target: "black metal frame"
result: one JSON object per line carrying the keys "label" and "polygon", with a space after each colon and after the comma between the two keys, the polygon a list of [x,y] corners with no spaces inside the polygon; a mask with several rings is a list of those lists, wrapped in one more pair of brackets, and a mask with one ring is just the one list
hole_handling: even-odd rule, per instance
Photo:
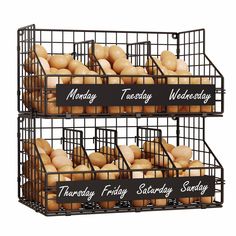
{"label": "black metal frame", "polygon": [[[205,33],[204,29],[181,32],[151,32],[119,31],[82,30],[42,29],[36,29],[34,24],[18,30],[18,111],[21,113],[36,113],[37,116],[46,117],[69,117],[104,116],[120,117],[127,116],[216,116],[221,115],[224,111],[224,79],[222,75],[216,67],[207,56],[205,52]],[[92,46],[92,53],[94,54],[94,42],[106,45],[112,45],[117,44],[127,50],[127,57],[131,59],[136,66],[145,67],[145,58],[151,58],[151,63],[150,67],[156,68],[157,74],[152,75],[155,81],[160,81],[165,82],[167,78],[162,72],[152,57],[159,56],[162,50],[169,50],[176,51],[177,57],[187,61],[193,76],[178,76],[178,82],[181,77],[200,77],[201,84],[204,78],[209,78],[212,84],[216,86],[215,92],[216,94],[216,106],[201,107],[199,111],[192,110],[190,106],[176,106],[171,109],[167,107],[159,107],[155,108],[155,112],[148,112],[143,108],[137,112],[133,106],[130,112],[122,113],[120,108],[118,113],[112,114],[108,113],[108,106],[101,111],[96,106],[94,114],[88,114],[84,112],[78,114],[69,109],[64,110],[60,107],[52,113],[48,110],[50,105],[54,106],[54,102],[47,102],[47,94],[54,92],[54,90],[47,87],[47,80],[51,77],[57,77],[59,82],[65,75],[46,75],[44,71],[40,69],[41,65],[39,60],[36,60],[35,64],[30,66],[36,67],[40,72],[39,77],[43,77],[45,81],[44,89],[41,85],[36,85],[37,92],[31,93],[35,88],[35,84],[31,84],[31,88],[28,92],[23,85],[23,81],[27,76],[34,77],[34,75],[26,73],[23,68],[23,63],[27,58],[30,48],[35,48],[35,44],[44,44],[49,50],[49,54],[71,53],[75,59],[79,58],[84,62],[88,62],[89,55],[87,47]],[[99,76],[106,81],[114,74],[108,77],[96,58],[93,54],[95,66],[99,68]],[[87,75],[72,75],[71,78],[76,77],[81,77],[84,79]],[[146,76],[142,75],[143,79],[144,81]],[[96,81],[98,76],[94,76]],[[24,105],[28,102],[27,107]]]}
{"label": "black metal frame", "polygon": [[[34,118],[28,115],[20,115],[18,122],[19,157],[18,161],[19,165],[18,190],[19,201],[24,204],[45,215],[68,215],[94,213],[122,212],[176,209],[186,209],[216,207],[221,207],[223,203],[224,193],[223,189],[224,181],[223,168],[214,154],[205,141],[205,118],[197,117],[185,117],[173,118],[167,117],[145,118],[125,118],[121,122],[121,118],[94,118],[68,119]],[[166,206],[157,207],[149,203],[147,206],[139,207],[132,206],[132,203],[128,201],[117,203],[115,207],[111,208],[101,208],[98,203],[90,203],[82,204],[80,209],[76,210],[66,210],[60,207],[58,210],[52,211],[47,208],[47,204],[41,205],[43,201],[47,202],[52,201],[48,194],[55,191],[55,187],[49,186],[47,182],[47,177],[51,175],[57,175],[60,182],[60,172],[46,173],[43,165],[39,172],[39,176],[46,176],[43,184],[37,179],[33,186],[44,186],[45,196],[40,195],[34,191],[33,187],[27,190],[35,196],[36,200],[29,199],[29,197],[22,192],[23,185],[30,179],[25,176],[24,171],[24,164],[30,157],[23,148],[23,144],[27,139],[36,138],[45,138],[55,148],[62,144],[64,149],[70,156],[73,161],[75,160],[72,154],[72,150],[78,145],[82,147],[86,154],[83,162],[90,166],[91,171],[82,173],[91,175],[91,181],[96,178],[96,172],[89,161],[87,152],[97,151],[103,146],[108,146],[119,149],[118,144],[124,144],[129,145],[135,143],[142,149],[142,145],[144,141],[149,141],[158,136],[165,138],[170,143],[190,146],[193,150],[193,160],[200,160],[205,164],[205,168],[196,168],[205,170],[207,174],[215,177],[216,188],[215,193],[215,200],[210,204],[205,204],[198,201],[190,204],[183,204],[175,199],[170,199]],[[174,171],[178,174],[183,168],[176,168],[170,159],[167,167],[157,167],[153,170],[160,170],[168,174]],[[121,152],[119,155],[123,160],[123,165],[125,164],[127,169],[122,168],[118,171],[121,173],[120,178],[124,177],[140,170],[130,170]],[[162,143],[158,143],[163,147],[163,153],[159,153],[160,157],[168,156]],[[65,172],[71,175],[82,172]],[[37,158],[41,158],[36,146],[35,151],[38,153]],[[102,171],[109,176],[110,171]],[[34,163],[32,168],[36,168]],[[190,173],[193,168],[189,168]]]}
{"label": "black metal frame", "polygon": [[[222,116],[224,109],[224,77],[205,53],[205,29],[180,32],[114,31],[90,30],[36,29],[35,24],[18,29],[17,36],[17,80],[18,110],[19,114],[18,121],[18,197],[20,202],[41,213],[48,216],[122,212],[134,212],[156,210],[185,209],[197,209],[217,207],[221,207],[224,201],[224,169],[208,145],[205,140],[205,116]],[[216,101],[216,106],[201,112],[190,112],[190,105],[185,111],[181,111],[179,105],[177,110],[173,112],[163,106],[155,107],[155,112],[147,112],[142,108],[142,112],[136,112],[132,107],[131,112],[110,114],[109,107],[105,107],[102,112],[98,112],[97,107],[94,114],[81,113],[77,114],[68,109],[60,115],[59,109],[51,115],[48,111],[47,95],[55,91],[47,86],[49,76],[57,77],[58,81],[65,75],[47,75],[42,67],[39,57],[35,52],[35,44],[42,44],[48,49],[49,55],[65,53],[70,53],[74,59],[78,59],[87,64],[92,56],[94,63],[88,65],[90,69],[98,69],[98,76],[94,76],[96,81],[99,76],[107,83],[113,75],[107,75],[101,66],[94,53],[94,43],[100,43],[106,45],[120,45],[126,52],[127,58],[131,60],[133,65],[150,68],[156,73],[150,74],[156,83],[166,83],[167,79],[154,59],[164,50],[170,50],[176,54],[177,58],[183,58],[188,64],[193,76],[176,76],[178,80],[182,77],[200,77],[200,81],[207,77],[215,85]],[[86,165],[91,170],[87,172],[65,172],[72,177],[73,174],[90,175],[90,182],[97,178],[97,172],[93,167],[88,157],[88,153],[100,150],[111,161],[112,155],[103,152],[102,146],[108,146],[112,149],[117,149],[118,159],[123,161],[119,165],[120,178],[132,177],[136,170],[131,170],[120,150],[118,144],[129,145],[135,143],[140,147],[144,158],[143,142],[158,137],[157,144],[162,147],[162,151],[158,153],[159,160],[167,156],[169,164],[165,167],[161,167],[154,161],[154,167],[169,176],[174,172],[178,178],[182,169],[175,166],[160,140],[164,138],[175,145],[186,145],[192,147],[194,160],[200,160],[205,164],[205,168],[196,168],[200,170],[204,169],[208,175],[214,176],[216,185],[214,202],[207,204],[198,201],[188,204],[179,203],[178,199],[169,199],[167,206],[156,206],[150,203],[139,207],[132,205],[132,201],[118,202],[113,208],[103,207],[98,202],[82,203],[79,209],[67,210],[61,207],[56,210],[50,210],[48,204],[56,199],[50,199],[50,193],[55,192],[55,186],[50,186],[48,179],[52,176],[56,176],[60,182],[62,173],[58,172],[47,173],[40,154],[35,142],[36,138],[44,138],[54,147],[62,146],[69,156],[75,168],[79,156],[81,163]],[[35,54],[35,63],[29,63],[29,70],[37,70],[37,77],[45,79],[45,85],[34,83],[28,84],[28,91],[24,86],[24,81],[29,77],[33,80],[35,75],[24,70],[24,63],[31,49]],[[83,158],[72,151],[79,145],[85,154]],[[70,78],[79,77],[84,78],[88,75],[71,75]],[[114,171],[101,171],[109,177],[109,173]],[[139,75],[145,80],[149,75]],[[38,194],[42,189],[45,194]],[[147,58],[151,63],[146,65]],[[93,48],[91,53],[89,47]]]}

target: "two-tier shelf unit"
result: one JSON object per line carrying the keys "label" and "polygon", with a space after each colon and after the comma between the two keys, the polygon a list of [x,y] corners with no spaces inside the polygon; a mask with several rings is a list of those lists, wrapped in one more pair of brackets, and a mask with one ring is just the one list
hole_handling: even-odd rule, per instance
{"label": "two-tier shelf unit", "polygon": [[[34,24],[18,29],[17,36],[18,73],[17,78],[18,110],[18,201],[45,215],[67,215],[95,213],[151,211],[155,210],[196,209],[222,207],[224,196],[224,171],[222,166],[205,139],[205,118],[222,116],[224,109],[224,80],[223,76],[205,53],[205,30],[201,29],[182,32],[164,32],[83,30],[37,29]],[[133,66],[146,68],[151,73],[135,75],[124,75],[134,80],[141,77],[144,82],[151,77],[156,84],[110,84],[109,80],[114,77],[121,80],[122,76],[107,74],[94,53],[94,44],[106,46],[119,45],[126,53],[126,57],[131,61]],[[99,73],[91,75],[77,74],[69,75],[47,73],[43,68],[43,61],[39,59],[35,49],[38,44],[45,47],[49,55],[67,54],[87,65],[91,70],[95,70]],[[87,171],[80,169],[65,172],[51,171],[45,167],[46,156],[36,144],[39,137],[47,140],[53,149],[63,148],[73,163],[73,169],[79,164],[87,167]],[[168,78],[174,78],[178,81],[175,85],[167,83],[167,77],[155,60],[165,50],[170,50],[179,58],[186,62],[191,75],[168,75]],[[201,161],[202,166],[177,166],[171,157],[167,143],[177,146],[185,145],[192,149],[192,161]],[[153,166],[142,169],[132,168],[120,149],[120,145],[133,145],[140,147],[142,159],[151,159]],[[106,157],[107,163],[116,162],[119,170],[98,170],[91,163],[88,153],[101,151]],[[194,98],[170,101],[167,95],[172,89],[205,95],[204,99]],[[93,104],[90,99],[80,100],[66,99],[70,90],[77,88],[98,95]],[[125,89],[133,90],[135,94],[145,92],[152,95],[149,103],[145,100],[132,98],[119,102],[119,93]],[[87,77],[94,78],[95,84],[59,84],[66,77],[70,82],[74,77],[83,80]],[[198,84],[181,84],[183,78],[189,80],[198,80]],[[58,82],[58,86],[52,88],[49,82],[51,77]],[[97,84],[98,79],[102,79],[103,84]],[[212,98],[206,101],[206,93]],[[34,59],[28,60],[30,53]],[[147,145],[154,147],[147,150]],[[163,137],[166,142],[162,142]],[[205,84],[206,79],[209,83]]]}

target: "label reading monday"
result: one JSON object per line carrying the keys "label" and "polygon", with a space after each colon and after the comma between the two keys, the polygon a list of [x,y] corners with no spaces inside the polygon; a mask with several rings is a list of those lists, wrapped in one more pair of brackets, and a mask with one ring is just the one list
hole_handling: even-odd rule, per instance
{"label": "label reading monday", "polygon": [[57,101],[57,106],[88,106],[101,105],[105,106],[128,105],[143,105],[141,106],[150,105],[215,105],[215,85],[57,85],[56,91]]}
{"label": "label reading monday", "polygon": [[203,177],[179,178],[148,179],[141,179],[127,180],[127,179],[104,181],[99,180],[87,181],[81,181],[61,182],[57,183],[57,200],[59,203],[68,202],[87,202],[91,201],[122,200],[143,199],[164,198],[189,197],[210,196],[214,195],[215,188],[214,181],[214,177],[208,176]]}

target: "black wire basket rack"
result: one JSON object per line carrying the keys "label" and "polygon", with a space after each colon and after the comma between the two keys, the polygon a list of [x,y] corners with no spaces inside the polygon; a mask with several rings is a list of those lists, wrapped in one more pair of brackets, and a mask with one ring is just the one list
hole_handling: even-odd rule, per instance
{"label": "black wire basket rack", "polygon": [[[224,174],[222,166],[208,145],[205,140],[205,117],[184,117],[172,118],[168,117],[136,118],[94,118],[68,119],[36,118],[26,115],[21,115],[18,119],[19,145],[19,166],[18,193],[20,202],[46,215],[65,215],[112,212],[146,211],[176,209],[185,209],[221,207],[223,203],[224,193],[223,187],[224,183]],[[47,163],[43,155],[37,148],[34,141],[37,138],[45,137],[53,148],[62,146],[75,167],[79,164],[86,166],[88,170],[60,172],[48,172],[45,167]],[[193,149],[193,161],[199,160],[203,163],[204,167],[192,167],[184,168],[176,166],[170,157],[165,145],[159,141],[163,138],[175,145],[187,145]],[[143,169],[131,169],[119,148],[120,144],[129,145],[136,144],[141,150],[142,159],[152,160],[153,167],[148,166]],[[100,152],[106,156],[106,163],[117,161],[118,168],[114,170],[98,170],[94,168],[88,157],[91,152]],[[67,197],[65,189],[74,189],[80,186],[79,190],[90,189],[90,193],[94,191],[96,193],[91,200],[88,193],[87,197],[73,198]],[[141,191],[141,186],[150,186],[156,189],[161,189],[164,185],[166,189],[160,192],[154,199],[152,194],[135,194],[135,187]],[[119,187],[122,195],[107,196],[100,196],[101,189],[109,185],[113,190]],[[183,193],[176,188],[185,184],[196,188],[196,192]],[[145,150],[153,139],[155,139],[155,149]],[[76,185],[67,185],[70,181],[65,183],[64,174]],[[205,185],[209,187],[206,191],[207,196],[201,194]],[[124,197],[121,188],[129,190]],[[155,174],[147,178],[150,172]],[[188,174],[183,176],[183,172]]]}
{"label": "black wire basket rack", "polygon": [[[19,113],[35,113],[39,116],[57,116],[61,117],[96,116],[160,116],[173,115],[177,116],[182,115],[186,116],[197,115],[213,116],[222,114],[224,110],[224,79],[222,75],[206,54],[205,49],[205,33],[204,29],[182,32],[144,32],[122,31],[101,31],[79,30],[60,30],[38,29],[33,25],[18,29],[18,109]],[[118,45],[126,52],[126,56],[134,66],[143,68],[147,70],[149,74],[129,75],[113,75],[106,72],[101,65],[94,52],[94,44],[101,44],[107,46]],[[117,94],[115,90],[123,86],[119,83],[110,85],[110,81],[115,77],[120,80],[127,78],[135,82],[138,77],[142,84],[139,88],[146,89],[151,88],[146,83],[151,77],[156,85],[151,87],[158,91],[154,94],[160,95],[157,106],[150,105],[143,103],[138,106],[131,105],[135,103],[122,103],[123,106],[115,106],[115,100],[110,99]],[[194,106],[187,106],[185,100],[185,106],[177,103],[171,106],[166,105],[161,99],[166,93],[161,92],[167,87],[167,89],[174,85],[167,81],[172,78],[175,80],[175,86],[186,85],[189,90],[192,86],[196,89],[197,85],[192,81],[198,81],[197,84],[204,88],[211,85],[213,90],[214,102],[208,105]],[[35,52],[33,61],[30,57],[38,44],[43,45],[47,50],[48,56],[66,54],[72,56],[74,60],[79,60],[90,69],[99,72],[95,75],[75,74],[66,74],[46,73],[42,65],[42,62]],[[73,83],[75,77],[80,79],[85,82],[87,77],[94,79],[94,85],[99,84],[101,79],[103,86],[99,86],[102,99],[98,106],[92,106],[92,109],[86,108],[92,105],[87,103],[88,106],[78,106],[78,100],[76,106],[69,103],[60,103],[60,98],[63,99],[62,92],[72,87],[67,85]],[[169,50],[175,53],[178,59],[182,59],[187,62],[190,74],[180,75],[165,75],[155,59],[165,50]],[[56,80],[58,85],[63,85],[57,88],[49,83],[50,80]],[[66,85],[63,81],[67,80]],[[92,89],[93,85],[88,87]],[[107,99],[103,98],[107,95]]]}
{"label": "black wire basket rack", "polygon": [[[17,62],[18,76],[17,80],[18,108],[18,201],[47,216],[146,211],[184,209],[200,209],[222,207],[224,200],[224,170],[221,164],[205,140],[205,120],[209,117],[222,116],[224,109],[224,77],[205,53],[205,33],[204,29],[181,32],[152,32],[87,30],[37,29],[33,24],[17,30]],[[115,44],[124,50],[125,56],[133,66],[147,72],[137,74],[111,74],[106,71],[95,52],[96,44],[110,47]],[[72,60],[81,62],[97,74],[71,73],[50,73],[44,69],[44,61],[37,53],[37,45],[42,45],[47,51],[49,57],[63,54]],[[184,60],[188,66],[189,74],[166,74],[156,59],[165,50],[172,51],[178,59]],[[195,98],[188,100],[170,102],[170,93],[175,90],[197,93],[206,92],[210,94],[209,100],[197,102]],[[134,99],[121,101],[119,93],[125,89],[130,89],[136,92],[147,91],[153,96],[147,101]],[[93,92],[96,96],[95,100],[75,101],[68,99],[70,93],[76,89]],[[191,160],[180,159],[176,161],[172,154],[174,147],[187,147],[186,152],[191,151]],[[93,79],[93,84],[85,84],[88,77]],[[130,155],[126,147],[132,150],[133,159],[129,161]],[[131,83],[121,84],[127,77]],[[57,153],[57,161],[53,155],[53,152]],[[49,84],[53,79],[55,86]],[[134,84],[138,79],[141,84]],[[79,85],[72,81],[80,81]],[[167,81],[175,81],[174,85]],[[114,78],[117,83],[111,83]],[[148,85],[150,79],[154,82]],[[191,81],[198,81],[194,85]]]}

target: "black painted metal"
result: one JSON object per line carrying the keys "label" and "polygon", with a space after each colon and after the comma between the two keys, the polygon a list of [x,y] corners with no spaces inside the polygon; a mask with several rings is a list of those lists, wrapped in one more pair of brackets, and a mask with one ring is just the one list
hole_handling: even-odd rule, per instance
{"label": "black painted metal", "polygon": [[[40,213],[49,216],[124,212],[134,212],[158,210],[183,209],[202,209],[222,206],[224,199],[224,169],[205,140],[205,117],[221,116],[224,111],[224,79],[222,75],[205,53],[205,29],[181,32],[114,31],[90,30],[36,29],[34,24],[18,29],[17,36],[17,82],[18,112],[19,112],[17,137],[18,141],[18,197],[20,202]],[[34,78],[34,74],[26,73],[23,65],[31,49],[35,53],[35,44],[45,45],[49,51],[49,55],[69,53],[76,59],[81,59],[85,64],[92,56],[94,63],[89,69],[97,68],[99,76],[107,83],[109,79],[94,54],[94,43],[100,43],[106,45],[112,45],[116,44],[126,49],[127,56],[135,66],[145,67],[146,59],[151,60],[147,67],[157,71],[152,76],[154,80],[166,84],[167,78],[160,69],[155,60],[155,56],[160,56],[161,51],[170,50],[176,53],[177,57],[186,60],[193,75],[188,77],[200,77],[201,82],[208,77],[212,84],[216,86],[216,106],[212,107],[201,112],[190,112],[191,106],[186,106],[184,111],[179,110],[172,112],[162,105],[156,113],[134,112],[133,107],[130,113],[123,113],[109,114],[106,106],[101,114],[96,110],[95,114],[73,114],[70,110],[62,113],[56,112],[52,115],[48,111],[48,103],[45,94],[51,93],[53,89],[48,89],[47,82],[49,77],[42,68],[38,55],[35,55],[35,62],[28,65],[39,72],[37,76],[45,79],[45,87],[39,86],[31,83],[27,94],[23,82],[27,77]],[[119,179],[133,178],[138,171],[142,171],[144,176],[144,170],[131,170],[118,145],[122,144],[129,145],[134,143],[141,148],[144,159],[144,142],[159,138],[155,141],[162,151],[157,151],[154,147],[154,153],[150,153],[158,156],[157,162],[154,158],[154,170],[159,170],[165,173],[164,177],[175,178],[171,175],[175,172],[178,179],[183,168],[177,168],[160,140],[164,138],[175,145],[188,145],[193,149],[193,160],[200,160],[205,164],[205,168],[196,168],[200,171],[204,169],[207,174],[215,178],[215,198],[208,204],[201,202],[201,198],[197,201],[187,204],[181,203],[178,198],[168,199],[166,206],[156,206],[151,202],[142,201],[143,206],[135,206],[133,200],[116,202],[113,208],[109,208],[110,203],[106,202],[104,206],[99,202],[92,202],[82,203],[79,209],[66,209],[62,206],[55,210],[50,210],[49,206],[52,195],[56,190],[56,186],[50,186],[49,177],[55,175],[61,180],[62,173],[58,172],[47,173],[40,154],[35,142],[36,138],[45,138],[54,149],[61,145],[73,162],[74,168],[78,163],[78,152],[72,152],[79,145],[85,154],[79,161],[90,169],[86,172],[66,172],[72,178],[75,173],[84,176],[89,174],[91,181],[98,179],[98,172],[93,167],[88,157],[88,152],[99,151],[106,155],[107,161],[112,161],[113,155],[105,153],[103,147],[109,146],[109,151],[115,150],[118,158],[119,174]],[[160,160],[164,161],[167,156],[167,164],[164,168],[157,165]],[[106,173],[108,180],[111,172],[118,172],[104,170],[99,173]],[[32,91],[38,90],[37,96],[32,96]],[[52,75],[58,77],[58,82],[64,76],[60,75]],[[27,107],[23,101],[30,101]],[[70,80],[74,77],[84,75],[72,75]],[[93,48],[90,56],[89,47]],[[190,173],[196,169],[190,168]],[[178,81],[182,77],[178,75]],[[145,81],[145,76],[141,76]],[[29,162],[33,156],[33,161]],[[26,151],[27,146],[30,150]]]}
{"label": "black painted metal", "polygon": [[[98,69],[99,76],[107,83],[109,79],[94,54],[94,43],[100,43],[106,45],[112,45],[117,44],[127,49],[127,57],[132,61],[135,66],[145,67],[146,59],[151,59],[151,63],[150,68],[156,68],[157,74],[152,75],[155,81],[161,81],[165,84],[167,78],[160,69],[153,57],[160,56],[161,50],[170,50],[176,53],[177,57],[186,60],[193,75],[190,77],[200,77],[201,82],[204,79],[209,78],[211,83],[216,86],[215,92],[217,97],[215,106],[211,106],[196,112],[190,106],[184,109],[180,106],[176,109],[172,110],[167,107],[163,107],[153,114],[145,111],[144,107],[139,113],[139,116],[149,116],[153,115],[158,116],[166,115],[175,116],[197,115],[202,116],[217,116],[222,114],[224,110],[224,79],[222,75],[205,53],[205,31],[202,29],[177,33],[173,32],[111,31],[91,30],[36,29],[34,25],[18,29],[18,111],[21,113],[29,113],[34,112],[37,116],[62,117],[66,117],[71,116],[75,117],[88,116],[84,112],[79,114],[74,112],[70,109],[64,110],[60,107],[52,113],[48,110],[48,106],[52,104],[48,103],[47,98],[45,94],[52,93],[53,89],[48,88],[47,82],[52,76],[58,78],[58,82],[64,77],[69,75],[45,75],[42,69],[39,77],[45,77],[45,84],[43,88],[32,83],[27,94],[22,81],[27,77],[34,78],[34,74],[27,74],[23,68],[23,63],[27,59],[30,48],[35,48],[35,44],[41,44],[47,47],[50,55],[65,53],[73,54],[75,59],[80,59],[85,63],[89,63],[89,57],[93,57],[94,62],[93,67]],[[114,114],[110,114],[105,106],[102,112],[96,109],[95,114],[88,114],[93,117],[98,115],[115,117],[122,116],[121,111]],[[30,65],[41,69],[41,64],[39,60],[35,60],[36,65]],[[125,115],[136,116],[132,106],[130,113],[126,112]],[[92,55],[89,55],[88,48],[92,47]],[[76,77],[85,77],[82,75],[72,75],[71,78]],[[28,100],[28,107],[25,106],[23,100]],[[30,93],[37,88],[37,93]],[[179,79],[184,76],[177,76]],[[143,77],[144,82],[146,77]],[[25,35],[29,36],[27,39]],[[93,68],[89,65],[92,70]],[[167,76],[172,77],[173,75]]]}
{"label": "black painted metal", "polygon": [[[137,118],[115,118],[92,118],[88,120],[86,118],[65,120],[66,119],[36,118],[26,115],[21,115],[19,119],[18,131],[20,135],[19,140],[19,179],[18,185],[20,202],[46,215],[70,215],[79,214],[139,211],[177,209],[188,209],[199,208],[218,207],[223,204],[223,187],[224,183],[223,174],[223,169],[217,158],[204,140],[204,118],[198,117],[180,117],[176,120],[169,117]],[[46,176],[44,185],[45,197],[36,192],[33,187],[28,187],[28,192],[32,193],[36,200],[30,200],[28,196],[23,192],[24,186],[29,180],[22,171],[24,170],[24,164],[30,156],[22,149],[23,145],[30,137],[35,138],[46,137],[53,148],[57,148],[62,142],[64,149],[73,161],[76,160],[71,153],[77,145],[81,146],[86,154],[85,157],[81,163],[90,166],[91,171],[85,172],[90,175],[92,181],[98,177],[98,172],[95,171],[89,161],[87,152],[99,151],[103,152],[102,146],[107,146],[118,149],[120,159],[124,161],[120,165],[120,179],[127,179],[127,176],[133,176],[136,172],[144,170],[131,170],[128,165],[119,149],[117,144],[124,143],[129,145],[136,143],[141,149],[143,154],[143,145],[145,141],[149,141],[156,137],[160,137],[164,138],[170,143],[179,143],[179,145],[189,145],[193,150],[193,160],[199,159],[206,164],[204,168],[208,176],[214,176],[216,186],[215,195],[215,200],[210,204],[205,204],[200,202],[196,202],[186,205],[179,202],[178,199],[168,199],[167,205],[162,207],[156,207],[150,203],[146,206],[141,207],[133,206],[131,201],[123,201],[117,202],[115,207],[111,209],[101,208],[100,203],[96,202],[81,204],[80,209],[74,210],[66,210],[62,207],[55,211],[50,210],[47,204],[51,202],[49,193],[56,191],[56,187],[48,185],[47,178],[51,175],[61,176],[62,172],[51,173],[45,173],[44,167],[39,171],[38,176],[34,182],[34,186],[41,186],[40,178],[45,174]],[[172,171],[176,171],[176,175],[179,176],[180,168],[176,168],[173,162],[169,158],[168,165],[164,168],[157,165],[156,169],[165,172],[168,176]],[[160,159],[169,155],[163,146],[160,142],[163,152],[157,151]],[[118,171],[109,171],[105,170],[99,173],[106,173],[109,179],[109,173]],[[72,176],[80,172],[65,172]],[[107,160],[111,161],[112,156],[107,154]],[[42,206],[42,201],[48,202]],[[82,137],[82,133],[87,134]],[[176,132],[179,128],[179,134]],[[34,170],[37,167],[33,166]]]}

